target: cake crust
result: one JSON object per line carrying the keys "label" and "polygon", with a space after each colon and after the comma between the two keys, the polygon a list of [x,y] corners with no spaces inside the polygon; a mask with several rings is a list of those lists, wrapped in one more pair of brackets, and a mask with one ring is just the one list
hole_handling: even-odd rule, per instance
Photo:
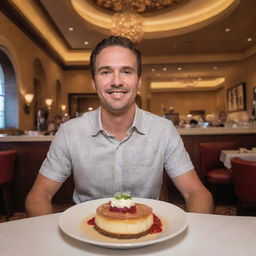
{"label": "cake crust", "polygon": [[100,228],[95,224],[95,228],[97,231],[103,235],[113,238],[124,239],[128,239],[139,238],[143,236],[148,234],[149,233],[149,229],[143,232],[142,232],[135,234],[118,234],[109,232],[104,230]]}

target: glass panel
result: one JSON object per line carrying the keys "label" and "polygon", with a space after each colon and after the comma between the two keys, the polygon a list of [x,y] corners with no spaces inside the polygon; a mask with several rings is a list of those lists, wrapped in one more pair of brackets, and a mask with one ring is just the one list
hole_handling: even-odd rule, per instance
{"label": "glass panel", "polygon": [[4,121],[4,97],[0,95],[0,128],[4,128],[4,124],[5,126]]}
{"label": "glass panel", "polygon": [[4,80],[3,71],[1,65],[0,66],[0,128],[4,128],[5,126],[5,114],[4,112],[5,110],[4,105],[5,107],[4,100],[5,100],[4,93]]}

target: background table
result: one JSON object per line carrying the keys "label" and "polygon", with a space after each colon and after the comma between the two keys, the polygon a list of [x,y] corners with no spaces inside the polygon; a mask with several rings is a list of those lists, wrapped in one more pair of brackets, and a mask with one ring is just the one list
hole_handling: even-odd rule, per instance
{"label": "background table", "polygon": [[239,157],[245,160],[252,161],[256,161],[256,152],[253,152],[250,150],[249,149],[247,153],[241,153],[237,150],[222,150],[220,156],[220,161],[224,163],[224,166],[228,168],[229,170],[231,167],[231,159],[235,157]]}
{"label": "background table", "polygon": [[249,256],[256,255],[256,247],[255,243],[256,231],[256,217],[245,217],[187,213],[189,226],[183,233],[172,239],[158,244],[136,249],[124,250],[108,249],[98,247],[81,242],[71,238],[60,231],[58,224],[60,213],[9,222],[0,224],[0,252],[1,256],[12,256],[16,255],[23,256],[66,256],[74,255],[78,256],[97,255],[114,255],[118,256],[127,255],[169,255],[212,256],[222,255],[243,256]]}

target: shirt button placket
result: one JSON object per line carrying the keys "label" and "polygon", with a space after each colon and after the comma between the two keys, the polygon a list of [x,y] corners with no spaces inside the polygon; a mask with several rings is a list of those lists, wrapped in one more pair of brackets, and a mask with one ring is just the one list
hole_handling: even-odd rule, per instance
{"label": "shirt button placket", "polygon": [[116,150],[114,164],[114,178],[115,192],[121,192],[122,190],[122,144],[120,143],[118,143],[116,147]]}

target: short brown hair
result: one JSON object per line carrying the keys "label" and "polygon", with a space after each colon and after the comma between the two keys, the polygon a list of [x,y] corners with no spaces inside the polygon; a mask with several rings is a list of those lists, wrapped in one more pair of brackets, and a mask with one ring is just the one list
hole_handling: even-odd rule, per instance
{"label": "short brown hair", "polygon": [[91,75],[94,80],[95,74],[95,61],[98,54],[105,48],[112,46],[120,46],[129,49],[135,54],[137,62],[137,73],[139,78],[141,75],[141,55],[140,51],[136,48],[133,42],[129,39],[124,37],[118,36],[111,36],[109,37],[104,39],[96,45],[96,46],[92,52],[90,58],[90,65]]}

